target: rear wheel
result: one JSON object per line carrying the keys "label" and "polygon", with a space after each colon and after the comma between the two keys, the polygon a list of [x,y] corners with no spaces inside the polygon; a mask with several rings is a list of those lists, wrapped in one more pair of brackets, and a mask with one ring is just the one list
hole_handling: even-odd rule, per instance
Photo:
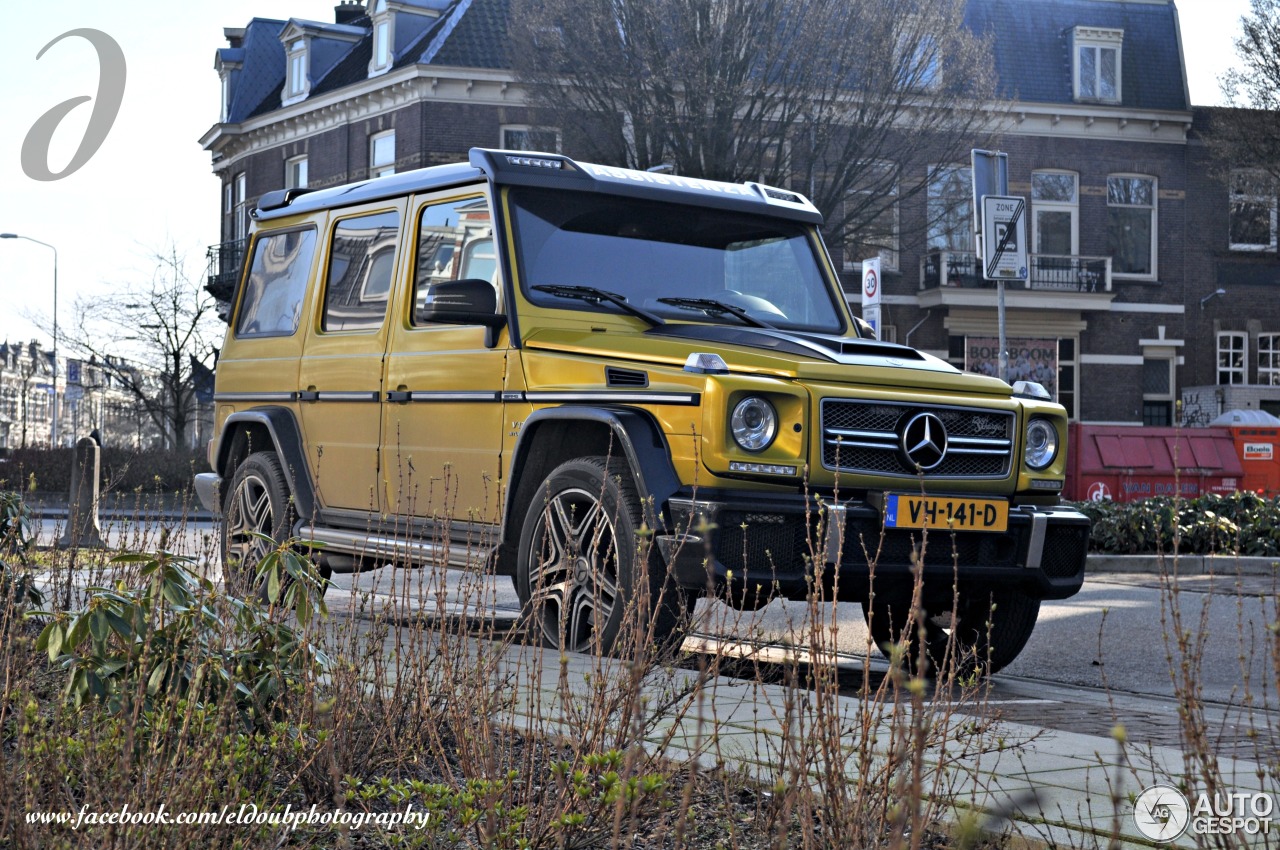
{"label": "rear wheel", "polygon": [[289,537],[296,517],[285,476],[277,456],[271,452],[258,452],[248,456],[237,468],[228,487],[223,509],[222,544],[224,579],[229,590],[237,595],[246,596],[252,594],[265,597],[266,589],[257,582],[258,565],[273,549]]}
{"label": "rear wheel", "polygon": [[929,604],[913,619],[910,600],[901,596],[876,597],[874,605],[863,604],[863,611],[873,639],[883,652],[890,654],[896,647],[902,650],[904,669],[931,676],[953,671],[959,675],[996,673],[1017,658],[1031,636],[1038,616],[1040,601],[1023,593],[1005,589],[963,588],[955,600],[949,600],[945,605]]}
{"label": "rear wheel", "polygon": [[622,460],[591,457],[568,461],[551,472],[538,489],[527,510],[520,536],[515,583],[530,635],[550,647],[577,652],[611,652],[621,647],[625,624],[635,624],[635,641],[650,641],[662,647],[677,644],[692,598],[672,582],[651,543],[640,539],[643,522],[642,504],[629,467]]}

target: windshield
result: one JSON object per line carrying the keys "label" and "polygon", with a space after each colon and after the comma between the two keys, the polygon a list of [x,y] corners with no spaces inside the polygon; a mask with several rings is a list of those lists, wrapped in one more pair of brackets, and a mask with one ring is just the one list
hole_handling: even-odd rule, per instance
{"label": "windshield", "polygon": [[845,324],[822,274],[807,229],[799,223],[741,213],[584,192],[521,187],[509,191],[524,294],[535,304],[571,309],[619,312],[605,300],[573,297],[565,287],[589,287],[620,296],[632,305],[664,319],[783,328],[828,333],[842,333]]}

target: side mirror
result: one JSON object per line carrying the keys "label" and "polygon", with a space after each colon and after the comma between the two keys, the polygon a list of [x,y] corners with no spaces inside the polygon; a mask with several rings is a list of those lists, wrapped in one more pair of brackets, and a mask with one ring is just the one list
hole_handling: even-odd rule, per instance
{"label": "side mirror", "polygon": [[861,317],[853,316],[853,321],[858,331],[860,337],[874,340],[878,339],[877,335],[873,327]]}
{"label": "side mirror", "polygon": [[424,300],[417,307],[417,322],[428,322],[463,325],[480,325],[488,328],[485,346],[490,347],[496,344],[497,331],[507,324],[507,316],[497,311],[497,299],[495,287],[488,280],[470,278],[435,283],[426,288]]}

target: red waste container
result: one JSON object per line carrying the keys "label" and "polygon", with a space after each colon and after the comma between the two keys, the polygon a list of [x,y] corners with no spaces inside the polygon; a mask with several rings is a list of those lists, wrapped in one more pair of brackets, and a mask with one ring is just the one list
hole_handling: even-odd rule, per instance
{"label": "red waste container", "polygon": [[1232,435],[1237,454],[1241,461],[1243,473],[1238,485],[1238,489],[1254,491],[1269,497],[1280,495],[1280,419],[1262,410],[1237,410],[1224,413],[1212,422],[1213,426],[1225,427]]}
{"label": "red waste container", "polygon": [[1243,475],[1243,469],[1230,430],[1223,428],[1180,429],[1169,427],[1091,425],[1072,423],[1069,428],[1068,468],[1063,497],[1069,500],[1110,500],[1126,502],[1159,495],[1192,498],[1208,492],[1230,493],[1236,490]]}

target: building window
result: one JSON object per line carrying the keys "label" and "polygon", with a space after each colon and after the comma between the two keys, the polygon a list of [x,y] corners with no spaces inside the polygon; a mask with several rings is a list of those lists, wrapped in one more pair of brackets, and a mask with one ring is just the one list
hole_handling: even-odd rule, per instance
{"label": "building window", "polygon": [[1075,173],[1062,171],[1033,171],[1032,176],[1033,231],[1033,242],[1036,254],[1056,256],[1069,256],[1078,254],[1078,178]]}
{"label": "building window", "polygon": [[1107,181],[1107,247],[1112,259],[1113,274],[1152,278],[1156,276],[1156,245],[1157,227],[1156,210],[1157,182],[1155,178],[1133,175],[1111,175]]}
{"label": "building window", "polygon": [[1172,425],[1172,401],[1153,401],[1143,400],[1143,426],[1166,427]]}
{"label": "building window", "polygon": [[308,158],[305,154],[286,160],[285,189],[304,188],[308,187]]}
{"label": "building window", "polygon": [[1257,338],[1258,360],[1258,371],[1257,382],[1263,385],[1280,386],[1280,333],[1261,334]]}
{"label": "building window", "polygon": [[899,218],[898,187],[894,166],[890,163],[870,165],[865,176],[849,196],[847,214],[850,224],[843,250],[844,271],[860,271],[862,260],[879,256],[883,269],[897,270],[899,266]]}
{"label": "building window", "polygon": [[233,239],[237,241],[242,240],[246,237],[248,230],[248,216],[246,192],[246,174],[242,172],[234,177],[233,235]]}
{"label": "building window", "polygon": [[286,88],[286,99],[292,99],[304,97],[309,87],[308,80],[308,67],[306,43],[305,39],[298,39],[290,43],[287,53],[288,57]]}
{"label": "building window", "polygon": [[1275,186],[1268,174],[1256,169],[1232,170],[1230,175],[1229,224],[1231,250],[1250,251],[1277,250],[1277,214]]}
{"label": "building window", "polygon": [[373,21],[373,37],[372,56],[369,67],[369,75],[374,76],[390,69],[393,57],[392,44],[392,17],[388,11],[386,0],[378,0],[371,8],[370,16]]}
{"label": "building window", "polygon": [[544,127],[533,127],[525,125],[506,125],[501,128],[501,148],[509,150],[534,151],[552,153],[559,153],[561,149],[561,135],[559,129]]}
{"label": "building window", "polygon": [[370,177],[376,177],[394,174],[396,157],[395,150],[395,132],[393,130],[370,136]]}
{"label": "building window", "polygon": [[1075,52],[1074,97],[1078,100],[1118,103],[1121,99],[1121,50],[1123,39],[1123,30],[1076,27],[1073,38]]}
{"label": "building window", "polygon": [[230,116],[231,87],[230,72],[225,72],[221,78],[221,101],[220,122],[226,122]]}
{"label": "building window", "polygon": [[1220,332],[1217,337],[1218,365],[1218,374],[1217,383],[1221,385],[1246,384],[1247,333],[1241,332]]}
{"label": "building window", "polygon": [[950,166],[937,166],[932,169],[929,176],[927,210],[928,238],[927,245],[930,250],[968,252],[975,251],[971,230],[972,214],[972,171],[970,167]]}

